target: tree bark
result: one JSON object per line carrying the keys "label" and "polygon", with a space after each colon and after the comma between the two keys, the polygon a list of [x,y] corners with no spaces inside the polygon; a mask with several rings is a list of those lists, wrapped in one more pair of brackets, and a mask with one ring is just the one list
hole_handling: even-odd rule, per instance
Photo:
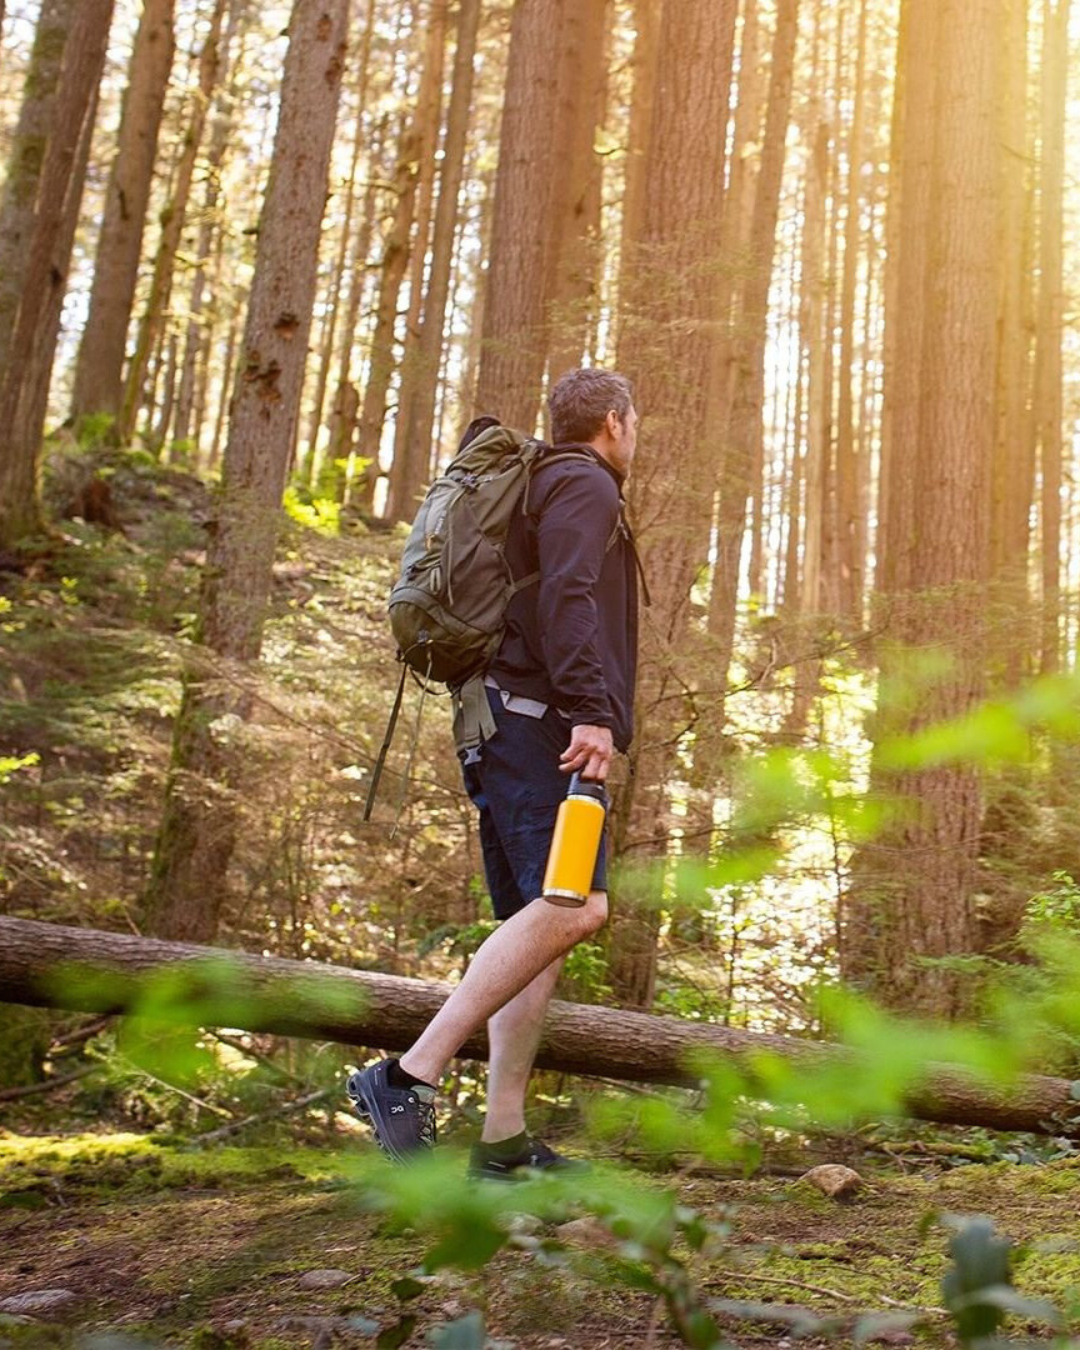
{"label": "tree bark", "polygon": [[648,163],[659,53],[658,39],[663,0],[634,0],[635,40],[632,61],[633,85],[629,120],[620,248],[620,296],[632,285],[631,262],[644,233],[648,185]]}
{"label": "tree bark", "polygon": [[35,203],[50,135],[57,82],[61,71],[67,38],[76,0],[44,0],[39,13],[18,118],[11,145],[0,210],[0,371],[7,367],[18,307],[33,238]]}
{"label": "tree bark", "polygon": [[808,409],[805,466],[804,544],[799,609],[806,616],[820,615],[823,605],[822,567],[824,546],[826,501],[829,465],[828,412],[830,391],[826,383],[826,332],[824,314],[827,302],[827,280],[825,270],[826,199],[830,138],[829,123],[820,117],[815,127],[808,127],[809,149],[804,199],[802,252],[803,268],[799,315],[801,349],[805,358]]}
{"label": "tree bark", "polygon": [[[168,989],[176,994],[169,1015],[199,1026],[232,1026],[255,1032],[333,1040],[345,1044],[402,1051],[412,1043],[447,997],[451,986],[372,972],[18,919],[0,917],[0,1001],[112,1014],[133,1013],[162,1001],[153,995],[154,979],[168,972]],[[550,1005],[537,1064],[542,1068],[630,1081],[696,1087],[701,1083],[690,1057],[704,1052],[735,1062],[754,1079],[753,1057],[766,1052],[810,1069],[832,1065],[850,1053],[834,1045],[771,1034],[738,1031],[717,1024],[555,1001]],[[1024,1075],[1004,1089],[990,1089],[956,1066],[927,1063],[925,1081],[911,1093],[906,1108],[915,1118],[999,1129],[1073,1135],[1080,1133],[1071,1081],[1043,1075]],[[478,1032],[459,1051],[462,1058],[487,1058],[486,1035]]]}
{"label": "tree bark", "polygon": [[[449,12],[448,0],[432,0],[428,40],[430,53],[435,59],[436,69],[422,108],[418,108],[422,133],[418,178],[415,240],[411,256],[408,296],[400,363],[397,414],[394,420],[394,442],[389,487],[390,496],[394,491],[394,472],[400,459],[411,462],[414,458],[406,449],[410,433],[408,414],[420,372],[421,317],[425,303],[425,275],[428,270],[429,247],[432,243],[432,221],[435,202],[436,160],[442,117],[442,91]],[[416,491],[409,500],[415,504]],[[402,518],[412,514],[406,510]]]}
{"label": "tree bark", "polygon": [[726,686],[733,650],[739,575],[755,449],[762,432],[769,291],[771,285],[787,134],[790,117],[798,26],[798,0],[779,0],[760,173],[757,181],[748,251],[748,272],[742,298],[739,331],[731,348],[732,398],[727,438],[721,466],[716,568],[710,597],[709,630],[717,641],[714,675],[721,692]]}
{"label": "tree bark", "polygon": [[410,518],[428,472],[435,424],[435,411],[456,232],[468,126],[473,96],[474,65],[481,0],[461,0],[458,15],[454,71],[433,231],[430,271],[412,366],[405,365],[398,425],[400,430],[391,471],[386,515],[393,521]]}
{"label": "tree bark", "polygon": [[9,432],[11,444],[17,455],[28,461],[37,456],[42,442],[55,356],[85,180],[92,143],[100,88],[95,87],[78,142],[67,193],[60,214],[59,227],[54,244],[48,290],[43,299],[41,319],[34,338],[35,346],[28,364],[28,376],[19,400],[14,422]]}
{"label": "tree bark", "polygon": [[330,371],[337,352],[337,333],[350,246],[353,241],[352,224],[356,201],[356,183],[361,151],[365,142],[365,103],[374,19],[374,0],[369,0],[367,18],[361,42],[359,88],[349,174],[344,186],[345,211],[329,286],[329,305],[321,333],[319,366],[308,425],[307,444],[298,475],[306,483],[314,484],[316,461]]}
{"label": "tree bark", "polygon": [[836,583],[838,617],[853,631],[861,629],[864,598],[864,560],[861,549],[859,485],[860,457],[868,452],[856,443],[854,369],[856,292],[861,228],[862,172],[865,122],[868,4],[860,2],[856,43],[856,69],[853,112],[848,141],[843,262],[840,295],[840,340],[836,451]]}
{"label": "tree bark", "polygon": [[101,412],[115,416],[120,412],[123,390],[123,364],[156,156],[157,140],[174,53],[173,17],[175,0],[145,0],[129,69],[129,80],[123,101],[116,150],[110,172],[96,254],[88,314],[76,362],[72,402],[74,418]]}
{"label": "tree bark", "polygon": [[554,134],[560,150],[552,205],[547,278],[548,368],[551,383],[582,363],[597,293],[599,234],[601,219],[601,164],[595,148],[597,127],[603,121],[607,68],[605,47],[608,0],[579,0],[567,10],[560,67],[559,121]]}
{"label": "tree bark", "polygon": [[[999,8],[995,0],[910,0],[909,58],[905,79],[904,173],[900,197],[902,249],[912,249],[920,271],[901,287],[900,318],[910,309],[919,321],[910,344],[897,343],[893,376],[905,395],[892,412],[913,418],[916,435],[894,438],[884,575],[890,600],[889,643],[882,645],[883,688],[910,674],[910,654],[932,652],[942,665],[896,706],[878,705],[878,734],[907,733],[966,713],[981,696],[990,510],[989,472],[995,431],[992,400],[995,360],[996,39]],[[884,1002],[926,1015],[949,1017],[965,1011],[966,981],[940,960],[979,949],[979,927],[973,899],[980,824],[980,783],[975,769],[950,765],[891,774],[875,755],[872,784],[901,803],[893,824],[857,856],[841,967]],[[919,126],[935,131],[928,166]],[[902,507],[912,539],[894,529]],[[932,59],[924,69],[915,57],[919,48]]]}
{"label": "tree bark", "polygon": [[1063,446],[1062,348],[1064,325],[1063,202],[1070,0],[1045,0],[1043,8],[1043,40],[1041,84],[1039,255],[1039,284],[1036,335],[1035,384],[1035,413],[1041,474],[1041,543],[1042,627],[1040,649],[1040,673],[1055,671],[1060,663],[1061,598],[1060,594]]}
{"label": "tree bark", "polygon": [[437,133],[446,37],[446,0],[434,0],[426,34],[422,75],[415,108],[402,133],[395,176],[396,204],[382,259],[375,325],[358,429],[357,452],[365,462],[360,486],[351,496],[365,510],[372,511],[376,484],[380,474],[379,457],[391,381],[394,371],[394,350],[400,292],[413,250],[426,251],[427,239],[420,237],[422,222],[418,220],[417,200],[422,181],[428,181],[425,159]]}
{"label": "tree bark", "polygon": [[[342,329],[339,355],[337,388],[353,383],[353,367],[357,357],[359,317],[366,288],[367,260],[375,227],[378,178],[381,172],[389,116],[385,113],[376,125],[369,150],[367,186],[364,195],[360,225],[356,232],[349,271],[351,277]],[[343,501],[346,493],[348,464],[338,464],[331,447],[341,441],[331,433],[331,446],[322,462],[317,457],[312,467],[313,487],[324,474],[331,482],[322,484],[322,491],[329,491],[332,485],[334,496]],[[355,431],[354,424],[349,431],[350,458]],[[329,423],[333,427],[333,409]]]}
{"label": "tree bark", "polygon": [[29,426],[24,401],[32,397],[42,371],[34,364],[46,359],[50,369],[56,342],[45,342],[57,287],[65,284],[68,259],[59,257],[57,247],[64,234],[65,210],[81,190],[80,150],[97,106],[96,92],[102,76],[114,0],[82,0],[71,19],[38,186],[31,238],[29,242],[8,361],[0,372],[0,548],[12,547],[38,527],[37,477],[42,427]]}
{"label": "tree bark", "polygon": [[[239,61],[227,85],[220,93],[206,158],[206,179],[201,209],[201,219],[194,255],[196,259],[188,307],[184,356],[176,399],[173,439],[182,442],[190,441],[194,466],[200,464],[199,443],[202,436],[206,378],[215,321],[220,317],[220,306],[213,301],[216,284],[220,282],[224,225],[219,208],[223,169],[237,117]],[[235,27],[245,13],[250,0],[231,0],[223,46],[228,53]]]}
{"label": "tree bark", "polygon": [[[222,485],[206,563],[197,638],[220,661],[245,666],[259,656],[283,491],[294,441],[313,306],[318,246],[346,43],[348,0],[295,1],[284,69],[280,113],[258,241],[252,287],[224,457]],[[214,936],[237,827],[241,752],[227,726],[247,720],[248,698],[218,687],[194,661],[186,676],[147,905],[150,924],[158,935],[202,939]]]}
{"label": "tree bark", "polygon": [[996,427],[992,481],[991,556],[994,610],[994,677],[1006,688],[1016,687],[1031,659],[1030,608],[1027,591],[1030,522],[1034,477],[1028,409],[1031,372],[1031,341],[1027,323],[1029,257],[1028,252],[1030,202],[1026,114],[1028,18],[1027,0],[1008,0],[999,43],[999,133],[1002,147],[999,158],[999,332],[995,403]]}
{"label": "tree bark", "polygon": [[[616,854],[665,855],[670,840],[667,783],[680,729],[683,688],[675,665],[685,654],[690,625],[691,588],[708,555],[714,486],[723,444],[708,414],[714,379],[726,132],[732,74],[736,0],[686,0],[665,6],[658,36],[658,62],[646,174],[648,189],[641,238],[624,267],[617,364],[635,383],[635,402],[646,421],[630,486],[630,498],[653,602],[641,652],[632,779],[620,793],[613,812]],[[609,941],[609,978],[619,1000],[634,1006],[649,1006],[654,990],[661,897],[653,887],[637,898],[624,888],[615,898]]]}
{"label": "tree bark", "polygon": [[176,258],[181,242],[190,192],[208,110],[220,70],[219,47],[227,0],[215,0],[207,36],[199,59],[199,89],[184,136],[183,145],[169,200],[162,214],[162,227],[147,302],[126,376],[117,429],[121,441],[126,443],[134,432],[150,357],[163,332],[172,289]]}
{"label": "tree bark", "polygon": [[559,53],[565,0],[516,0],[512,17],[508,67],[500,135],[484,313],[483,340],[475,407],[478,412],[492,415],[530,434],[536,427],[546,355],[545,276],[558,149],[553,129],[557,124]]}

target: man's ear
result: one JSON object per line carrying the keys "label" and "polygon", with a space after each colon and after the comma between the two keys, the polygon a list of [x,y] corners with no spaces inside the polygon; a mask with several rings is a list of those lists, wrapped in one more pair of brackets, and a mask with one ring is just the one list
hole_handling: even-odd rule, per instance
{"label": "man's ear", "polygon": [[614,439],[616,440],[622,428],[622,421],[616,409],[612,409],[606,414],[605,421],[606,428],[609,434]]}

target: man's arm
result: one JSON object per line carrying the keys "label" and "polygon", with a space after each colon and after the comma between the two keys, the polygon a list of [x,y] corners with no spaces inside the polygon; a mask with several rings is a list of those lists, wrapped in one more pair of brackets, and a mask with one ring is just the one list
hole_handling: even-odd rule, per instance
{"label": "man's arm", "polygon": [[573,728],[571,743],[561,760],[566,772],[581,770],[587,777],[605,778],[612,755],[612,712],[597,641],[598,621],[595,593],[611,535],[619,519],[620,502],[616,484],[602,468],[585,463],[562,474],[539,504],[538,545],[540,576],[538,614],[545,661],[558,708],[570,716]]}

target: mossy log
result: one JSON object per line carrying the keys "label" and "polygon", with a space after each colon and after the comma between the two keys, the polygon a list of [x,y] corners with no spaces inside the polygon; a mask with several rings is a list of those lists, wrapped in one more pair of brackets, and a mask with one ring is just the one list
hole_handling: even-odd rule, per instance
{"label": "mossy log", "polygon": [[[396,1051],[409,1046],[450,992],[445,984],[115,933],[0,917],[0,1001],[101,1013],[143,1013],[187,1024],[225,1026]],[[694,1052],[707,1051],[733,1060],[752,1073],[752,1055],[764,1050],[811,1068],[848,1053],[837,1046],[618,1009],[554,1001],[550,1008],[538,1066],[583,1075],[646,1083],[691,1086],[700,1082],[692,1064]],[[956,1066],[929,1064],[923,1085],[906,1102],[910,1116],[938,1122],[1080,1136],[1080,1119],[1071,1081],[1042,1075],[1025,1075],[1005,1089],[991,1089]],[[479,1033],[461,1048],[463,1058],[487,1059],[486,1037]]]}

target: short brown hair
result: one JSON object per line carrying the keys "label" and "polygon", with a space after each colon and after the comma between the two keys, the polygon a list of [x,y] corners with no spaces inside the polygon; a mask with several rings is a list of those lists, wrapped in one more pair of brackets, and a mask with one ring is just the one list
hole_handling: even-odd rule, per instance
{"label": "short brown hair", "polygon": [[614,411],[624,423],[634,400],[630,380],[620,373],[593,368],[577,368],[562,375],[551,390],[548,400],[551,417],[551,430],[553,443],[590,442],[600,432],[609,411]]}

